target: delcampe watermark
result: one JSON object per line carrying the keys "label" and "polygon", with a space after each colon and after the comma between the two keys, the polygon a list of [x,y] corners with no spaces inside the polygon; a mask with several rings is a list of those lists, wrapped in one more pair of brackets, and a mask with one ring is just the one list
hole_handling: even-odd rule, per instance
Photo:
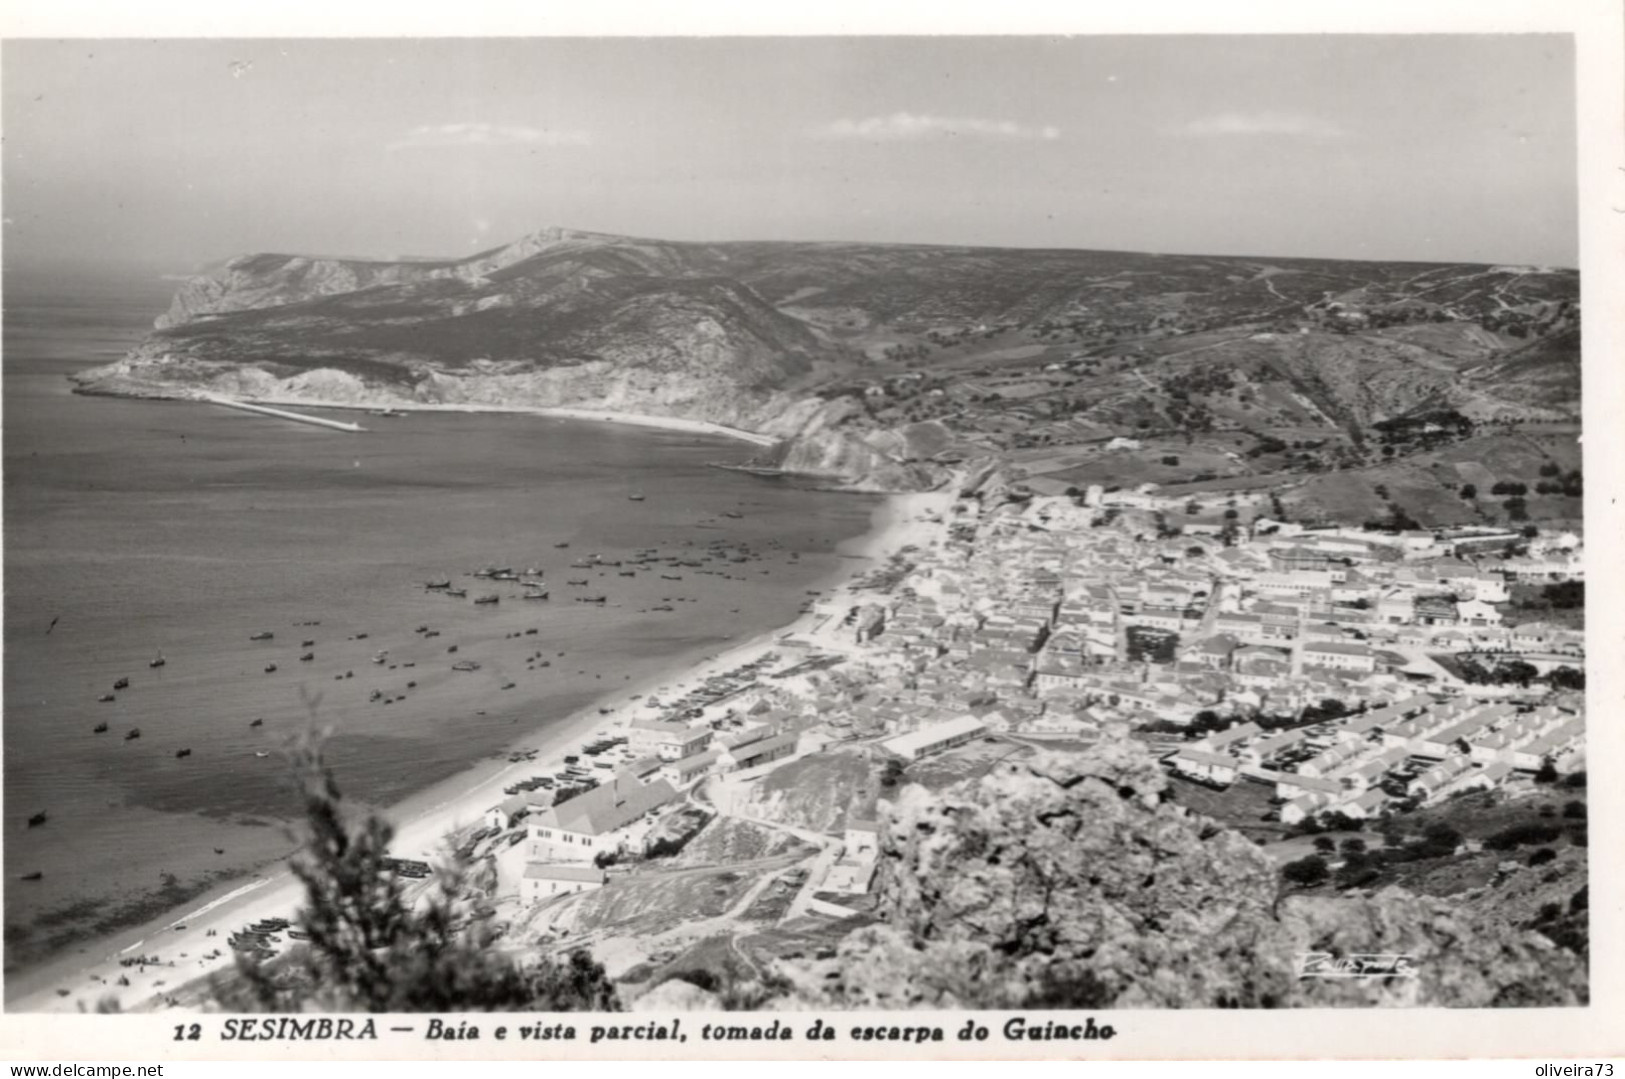
{"label": "delcampe watermark", "polygon": [[1416,960],[1414,956],[1402,953],[1354,953],[1340,956],[1327,952],[1313,952],[1296,955],[1298,978],[1411,978],[1417,975]]}

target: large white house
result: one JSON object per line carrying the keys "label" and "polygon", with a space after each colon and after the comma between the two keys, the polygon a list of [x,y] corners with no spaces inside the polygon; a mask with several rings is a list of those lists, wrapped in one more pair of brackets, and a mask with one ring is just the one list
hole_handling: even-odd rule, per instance
{"label": "large white house", "polygon": [[663,778],[646,785],[628,777],[618,775],[610,782],[532,815],[528,829],[531,858],[590,861],[600,852],[617,850],[624,840],[624,830],[643,816],[678,797],[677,791]]}

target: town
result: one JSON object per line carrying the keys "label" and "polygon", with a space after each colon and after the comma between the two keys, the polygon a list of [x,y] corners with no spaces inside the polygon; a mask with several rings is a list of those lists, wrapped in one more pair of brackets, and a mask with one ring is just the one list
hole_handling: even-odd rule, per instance
{"label": "town", "polygon": [[[607,731],[584,747],[592,766],[570,759],[569,788],[522,790],[491,809],[482,832],[499,850],[497,896],[517,893],[523,910],[512,923],[533,939],[598,947],[643,920],[661,931],[641,939],[637,956],[658,955],[732,923],[847,918],[864,911],[880,856],[878,804],[902,783],[974,775],[1002,755],[1047,748],[1086,753],[1103,739],[1140,740],[1180,782],[1216,792],[1253,789],[1277,825],[1372,822],[1479,789],[1510,789],[1584,770],[1584,633],[1552,622],[1509,619],[1514,592],[1583,589],[1582,540],[1576,533],[1476,528],[1382,532],[1272,520],[1265,497],[1227,496],[1186,518],[1187,498],[1160,499],[1153,489],[1049,497],[997,482],[970,494],[931,496],[930,542],[907,546],[861,579],[816,602],[816,622],[779,637],[771,650],[675,699],[643,698],[619,735]],[[688,912],[676,890],[665,904],[632,902],[642,888],[713,874],[721,899]],[[583,905],[584,893],[607,890],[599,907]]]}

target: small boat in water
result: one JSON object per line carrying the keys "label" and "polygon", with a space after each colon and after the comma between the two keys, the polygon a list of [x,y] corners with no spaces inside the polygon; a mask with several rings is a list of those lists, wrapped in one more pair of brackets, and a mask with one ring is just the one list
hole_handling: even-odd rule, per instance
{"label": "small boat in water", "polygon": [[313,661],[315,655],[311,652],[306,652],[299,657],[300,661],[305,662]]}
{"label": "small boat in water", "polygon": [[278,668],[275,663],[267,664],[264,669],[265,673],[274,673]]}
{"label": "small boat in water", "polygon": [[487,594],[474,598],[473,603],[477,605],[481,605],[496,604],[500,602],[500,597],[495,594]]}
{"label": "small boat in water", "polygon": [[250,641],[264,641],[274,639],[274,634],[270,631],[261,631],[250,636]]}
{"label": "small boat in water", "polygon": [[549,600],[549,592],[545,590],[536,591],[528,592],[523,595],[523,599],[530,600]]}
{"label": "small boat in water", "polygon": [[149,662],[149,668],[159,668],[166,665],[166,661],[160,653],[156,658]]}
{"label": "small boat in water", "polygon": [[29,817],[27,824],[30,828],[42,825],[48,820],[48,815],[47,811],[39,811]]}
{"label": "small boat in water", "polygon": [[177,751],[175,755],[177,759],[180,759],[188,757],[192,754],[192,750],[189,748],[184,748]]}
{"label": "small boat in water", "polygon": [[451,583],[449,579],[425,581],[425,588],[429,590],[441,590],[449,588]]}
{"label": "small boat in water", "polygon": [[640,502],[645,499],[645,495],[639,491],[628,495],[629,500]]}
{"label": "small boat in water", "polygon": [[257,718],[251,722],[249,727],[254,728],[263,726],[264,721],[263,718]]}
{"label": "small boat in water", "polygon": [[480,664],[474,661],[468,660],[464,660],[453,664],[452,669],[458,671],[475,671],[480,669]]}
{"label": "small boat in water", "polygon": [[141,736],[141,732],[139,728],[133,728],[126,733],[125,738],[126,741],[138,739]]}
{"label": "small boat in water", "polygon": [[301,647],[308,648],[313,647],[316,643],[314,639],[308,639],[301,642]]}
{"label": "small boat in water", "polygon": [[110,693],[101,695],[98,699],[98,702],[103,703],[112,702],[116,700],[115,696]]}
{"label": "small boat in water", "polygon": [[254,754],[256,758],[265,758],[270,756],[269,751],[263,750],[257,750]]}
{"label": "small boat in water", "polygon": [[559,542],[554,544],[554,548],[561,549],[567,548],[571,545],[567,542]]}
{"label": "small boat in water", "polygon": [[743,515],[741,513],[734,511],[724,511],[721,516],[732,519],[741,519]]}
{"label": "small boat in water", "polygon": [[24,881],[37,881],[41,880],[43,876],[43,872],[37,870],[23,875],[19,878]]}
{"label": "small boat in water", "polygon": [[93,733],[97,734],[104,733],[108,730],[108,725],[105,721],[97,724],[93,729]]}
{"label": "small boat in water", "polygon": [[466,597],[467,593],[466,589],[449,589],[445,590],[445,595],[456,597]]}
{"label": "small boat in water", "polygon": [[120,677],[113,685],[113,689],[116,691],[124,689],[129,686],[129,679],[126,677]]}

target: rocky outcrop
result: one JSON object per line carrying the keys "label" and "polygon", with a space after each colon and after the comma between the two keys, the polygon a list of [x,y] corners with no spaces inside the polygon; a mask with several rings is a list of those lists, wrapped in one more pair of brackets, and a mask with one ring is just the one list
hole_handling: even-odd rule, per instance
{"label": "rocky outcrop", "polygon": [[[912,787],[884,815],[881,912],[888,924],[858,931],[844,941],[837,955],[795,982],[829,986],[804,1004],[889,1009],[924,1007],[1250,1007],[1362,1005],[1489,1006],[1574,1004],[1585,998],[1584,972],[1575,957],[1534,934],[1482,923],[1446,900],[1392,893],[1366,898],[1308,899],[1282,895],[1274,863],[1241,836],[1160,800],[1165,781],[1153,759],[1135,743],[1106,742],[1089,756],[1046,754],[934,795]],[[1415,978],[1299,978],[1300,956],[1314,954],[1401,953],[1413,957]]]}

